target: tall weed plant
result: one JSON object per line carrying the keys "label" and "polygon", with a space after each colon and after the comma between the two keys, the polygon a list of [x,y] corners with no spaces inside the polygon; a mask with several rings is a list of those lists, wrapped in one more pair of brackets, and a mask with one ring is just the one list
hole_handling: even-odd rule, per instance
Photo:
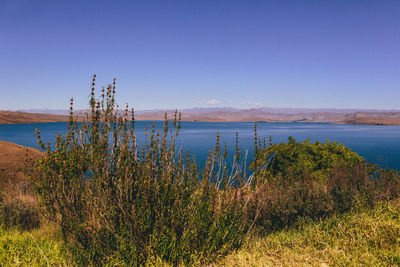
{"label": "tall weed plant", "polygon": [[180,129],[181,114],[176,113],[171,123],[165,116],[163,132],[156,131],[154,124],[145,134],[146,140],[143,145],[136,142],[134,110],[128,111],[128,106],[121,112],[115,102],[115,80],[107,88],[103,88],[100,98],[95,97],[95,76],[93,76],[90,110],[82,122],[78,122],[78,117],[74,116],[72,99],[67,135],[63,137],[59,135],[54,148],[43,143],[37,129],[38,142],[47,155],[30,172],[30,178],[34,185],[48,218],[59,223],[65,239],[71,245],[77,256],[76,261],[82,264],[98,264],[107,262],[113,264],[143,264],[152,259],[160,258],[164,261],[174,264],[189,264],[194,261],[206,261],[218,255],[239,247],[252,224],[248,217],[244,216],[243,206],[246,184],[239,166],[228,175],[223,156],[218,139],[202,171],[198,166],[190,154],[177,150],[175,141]]}

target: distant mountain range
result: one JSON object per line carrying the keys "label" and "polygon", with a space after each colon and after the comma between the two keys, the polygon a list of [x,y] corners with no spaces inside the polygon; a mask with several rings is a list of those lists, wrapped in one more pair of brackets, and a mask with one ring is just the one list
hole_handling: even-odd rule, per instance
{"label": "distant mountain range", "polygon": [[[248,109],[242,109],[226,107],[214,107],[212,108],[198,107],[177,110],[179,111],[192,114],[198,114],[214,112],[241,112],[249,110],[258,110],[262,112],[269,113],[289,114],[308,113],[315,113],[324,112],[335,113],[345,113],[368,112],[400,112],[400,110],[366,109],[348,109],[326,108],[279,108],[263,107]],[[65,109],[22,109],[17,111],[21,112],[34,113],[47,114],[68,115],[70,110]],[[170,109],[153,109],[149,110],[135,110],[135,113],[139,115],[144,113],[167,112],[173,111]]]}
{"label": "distant mountain range", "polygon": [[[278,108],[264,108],[243,109],[227,108],[195,108],[182,110],[182,121],[189,121],[218,122],[293,122],[316,123],[357,124],[397,125],[400,125],[400,111],[396,110],[373,110],[351,109],[322,109]],[[0,111],[0,123],[16,123],[39,122],[66,121],[68,112],[67,110],[51,110],[29,109],[31,110],[11,111]],[[170,120],[174,115],[174,110],[140,110],[135,112],[135,120],[148,120],[152,121],[159,120],[163,120],[166,112]],[[74,115],[81,116],[88,112],[87,110],[75,110]]]}

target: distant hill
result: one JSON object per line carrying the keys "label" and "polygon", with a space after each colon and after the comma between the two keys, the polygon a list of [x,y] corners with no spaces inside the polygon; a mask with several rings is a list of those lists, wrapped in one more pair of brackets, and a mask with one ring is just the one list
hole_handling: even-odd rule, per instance
{"label": "distant hill", "polygon": [[[195,107],[193,108],[189,108],[178,110],[185,113],[192,114],[199,114],[215,112],[230,112],[234,113],[249,110],[258,110],[265,113],[291,114],[312,113],[347,113],[370,112],[400,112],[400,110],[389,110],[367,109],[348,109],[326,108],[282,108],[262,107],[250,109],[242,109],[227,107]],[[69,115],[69,110],[57,109],[21,109],[20,112],[33,113],[48,114],[65,115]],[[162,109],[153,109],[149,110],[135,110],[135,113],[139,115],[144,114],[170,111],[174,110]],[[82,112],[86,110],[76,110],[79,112]]]}
{"label": "distant hill", "polygon": [[24,112],[4,111],[0,111],[0,124],[8,124],[29,123],[50,122],[68,121],[68,116],[62,115],[46,114],[30,113]]}
{"label": "distant hill", "polygon": [[[263,108],[245,109],[223,108],[195,108],[191,109],[184,109],[182,112],[182,121],[189,121],[218,122],[293,122],[324,123],[347,124],[365,124],[388,125],[400,125],[400,111],[378,111],[370,110],[366,111],[358,110],[325,109],[327,110],[301,109],[279,109]],[[49,122],[66,121],[69,117],[65,115],[30,113],[25,112],[0,111],[0,124],[20,123]],[[166,112],[171,120],[174,115],[174,110],[145,110],[135,112],[136,115],[135,120],[163,120]],[[85,114],[88,110],[76,110],[75,114],[81,116]]]}
{"label": "distant hill", "polygon": [[27,113],[46,114],[65,115],[66,115],[70,114],[68,109],[21,109],[16,111],[20,112]]}
{"label": "distant hill", "polygon": [[[387,125],[400,125],[400,112],[347,112],[314,112],[292,113],[275,113],[267,112],[261,109],[249,109],[245,110],[226,110],[204,111],[200,113],[196,112],[196,113],[185,111],[182,112],[182,120],[187,121],[224,122],[294,122],[317,123],[353,124],[364,124]],[[163,120],[165,112],[145,112],[135,118],[138,120]],[[173,117],[173,111],[167,111],[169,119]]]}

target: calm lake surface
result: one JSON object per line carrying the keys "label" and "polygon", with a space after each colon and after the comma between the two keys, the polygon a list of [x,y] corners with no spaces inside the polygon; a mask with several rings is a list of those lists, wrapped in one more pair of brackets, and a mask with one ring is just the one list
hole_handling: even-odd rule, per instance
{"label": "calm lake surface", "polygon": [[[258,137],[272,137],[273,143],[287,142],[287,136],[293,136],[298,142],[310,138],[312,142],[319,141],[323,142],[328,139],[343,144],[357,152],[371,162],[380,164],[383,168],[391,168],[400,170],[400,126],[345,125],[310,123],[258,123]],[[229,151],[233,154],[235,143],[235,133],[239,132],[239,143],[242,150],[247,152],[250,161],[252,155],[254,132],[254,123],[233,123],[183,122],[181,132],[177,140],[178,147],[182,147],[184,151],[190,150],[202,163],[208,155],[208,151],[214,147],[217,133],[221,134],[221,142],[226,142]],[[65,135],[67,131],[67,123],[63,122],[56,123],[45,123],[0,125],[0,140],[16,143],[20,145],[38,148],[37,142],[34,132],[38,128],[44,141],[54,143],[57,134]],[[144,131],[145,127],[151,128],[152,121],[137,121],[136,126],[136,133],[139,143],[144,141]],[[162,129],[163,122],[156,122],[157,129]]]}

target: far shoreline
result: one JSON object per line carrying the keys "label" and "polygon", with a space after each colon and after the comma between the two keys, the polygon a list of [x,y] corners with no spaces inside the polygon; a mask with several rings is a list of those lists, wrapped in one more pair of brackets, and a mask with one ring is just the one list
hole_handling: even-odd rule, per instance
{"label": "far shoreline", "polygon": [[[209,112],[200,114],[192,113],[183,113],[181,121],[188,122],[225,122],[232,123],[236,122],[259,123],[322,123],[335,124],[358,125],[393,126],[400,126],[400,112],[367,112],[345,113],[322,112],[314,113],[282,114],[284,113],[262,113],[258,112],[253,116],[247,109],[239,112]],[[70,116],[66,115],[61,115],[8,111],[0,111],[0,125],[18,124],[41,123],[67,122]],[[136,121],[163,121],[166,112],[169,119],[174,117],[173,112],[169,111],[155,111],[134,116]]]}

